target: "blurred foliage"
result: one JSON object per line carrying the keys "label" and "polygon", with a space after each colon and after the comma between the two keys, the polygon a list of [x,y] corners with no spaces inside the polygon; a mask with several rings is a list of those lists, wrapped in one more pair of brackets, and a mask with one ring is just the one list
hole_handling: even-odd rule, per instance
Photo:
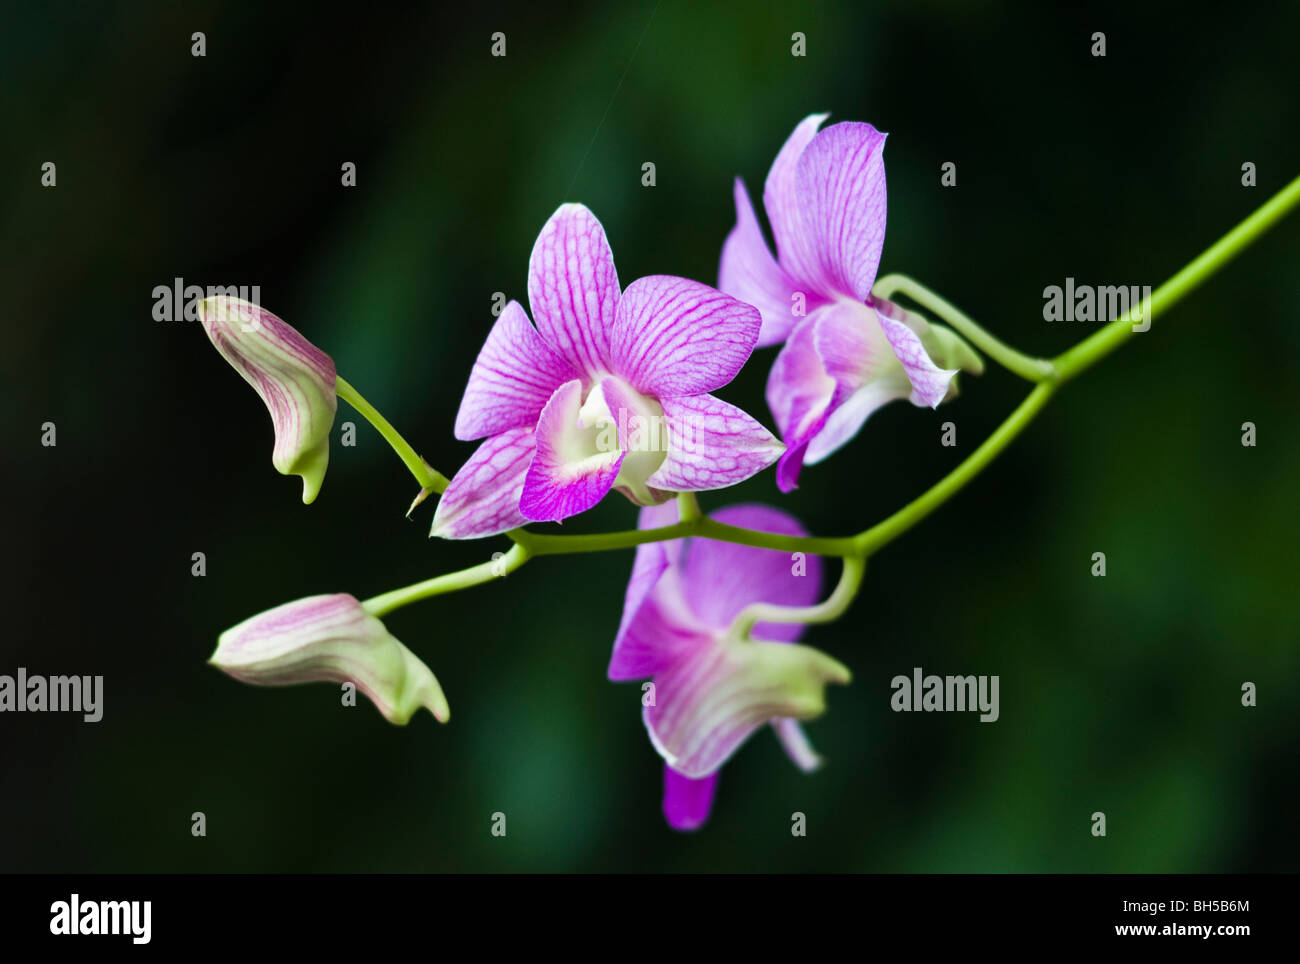
{"label": "blurred foliage", "polygon": [[[269,690],[240,686],[204,665],[220,630],[259,610],[312,592],[349,591],[363,597],[483,559],[503,542],[429,543],[429,508],[402,518],[415,487],[372,429],[358,418],[357,448],[337,447],[319,502],[301,506],[298,481],[274,474],[267,414],[192,324],[151,321],[152,287],[172,282],[261,285],[262,301],[320,345],[436,466],[450,474],[473,450],[450,434],[462,387],[491,321],[492,292],[525,300],[527,257],[538,228],[562,200],[585,201],[605,223],[624,282],[659,271],[714,281],[737,174],[757,197],[771,159],[799,118],[820,110],[889,130],[890,218],[882,271],[908,271],[1024,350],[1055,354],[1091,327],[1041,321],[1043,287],[1064,282],[1157,285],[1299,172],[1300,6],[1096,3],[1085,13],[1037,3],[589,4],[564,15],[535,4],[479,4],[395,15],[214,2],[10,6],[0,30],[5,333],[3,357],[8,630],[0,643],[0,672],[105,674],[105,721],[4,715],[0,742],[2,871],[375,871],[592,870],[1175,871],[1295,870],[1297,863],[1295,534],[1300,219],[1291,218],[1170,315],[1062,393],[1033,427],[954,502],[873,559],[862,596],[844,621],[808,634],[856,674],[810,731],[828,766],[804,777],[762,732],[726,766],[712,822],[697,835],[672,834],[659,816],[661,768],[640,724],[638,687],[604,680],[631,554],[537,560],[503,582],[399,611],[387,624],[439,674],[453,706],[452,723],[390,728],[369,705],[344,710],[332,686]],[[992,369],[938,413],[896,403],[785,499],[769,473],[703,502],[781,501],[820,534],[859,530],[908,501],[975,447],[1026,391],[1015,378]],[[890,678],[917,665],[929,672],[1001,675],[1001,719],[890,712]],[[764,418],[765,349],[723,396]],[[614,497],[567,529],[631,526],[634,508]],[[959,448],[939,447],[940,423],[957,422]],[[58,423],[57,448],[36,444],[44,420]],[[58,163],[57,189],[39,187],[43,161]],[[1259,707],[1240,707],[1243,680],[1259,685]],[[1089,835],[1092,811],[1107,812],[1109,837]],[[957,188],[939,187],[940,163],[957,163]],[[790,837],[791,812],[808,814],[808,837]],[[207,553],[208,577],[190,577],[191,552]],[[489,835],[492,812],[508,814],[508,838]],[[1092,552],[1107,552],[1107,578],[1089,576]],[[358,164],[357,188],[340,187],[342,162]],[[208,837],[189,836],[194,810],[207,813]],[[495,30],[507,33],[508,56],[488,56]],[[1258,447],[1239,445],[1244,420],[1258,425]],[[207,32],[207,57],[189,55],[194,30]],[[1088,53],[1095,30],[1107,32],[1107,58]],[[1258,165],[1258,188],[1240,186],[1243,162]],[[807,34],[807,57],[791,57],[792,32]],[[657,186],[640,185],[645,160],[657,164]]]}

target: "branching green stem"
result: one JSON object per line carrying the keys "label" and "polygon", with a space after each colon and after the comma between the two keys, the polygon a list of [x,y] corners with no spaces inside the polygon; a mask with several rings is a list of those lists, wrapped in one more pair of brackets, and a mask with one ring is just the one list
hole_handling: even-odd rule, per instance
{"label": "branching green stem", "polygon": [[[1036,384],[1034,389],[984,442],[944,478],[905,507],[855,536],[834,538],[784,536],[725,525],[702,515],[693,493],[679,496],[680,522],[656,529],[569,535],[531,532],[523,527],[504,533],[516,544],[501,558],[369,599],[364,606],[377,617],[411,602],[487,582],[519,567],[532,557],[625,549],[648,543],[688,537],[700,537],[762,548],[840,557],[845,561],[840,583],[829,598],[817,606],[796,609],[755,603],[741,613],[733,627],[747,636],[757,622],[826,622],[840,617],[860,588],[867,558],[943,505],[1000,454],[1031,422],[1062,384],[1086,370],[1136,333],[1132,318],[1162,315],[1217,271],[1300,202],[1300,176],[1155,291],[1150,298],[1051,361],[1030,357],[1003,344],[942,298],[903,275],[882,277],[872,292],[884,298],[900,292],[938,316],[975,345],[1012,372]],[[338,392],[377,428],[424,487],[441,493],[448,481],[428,467],[383,417],[340,377]]]}
{"label": "branching green stem", "polygon": [[571,554],[632,548],[643,544],[693,536],[697,536],[754,547],[832,556],[841,556],[856,553],[853,538],[829,538],[792,536],[769,533],[728,525],[702,515],[669,526],[640,530],[625,530],[611,533],[567,535],[540,534],[526,529],[516,529],[506,533],[516,544],[525,546],[533,556]]}

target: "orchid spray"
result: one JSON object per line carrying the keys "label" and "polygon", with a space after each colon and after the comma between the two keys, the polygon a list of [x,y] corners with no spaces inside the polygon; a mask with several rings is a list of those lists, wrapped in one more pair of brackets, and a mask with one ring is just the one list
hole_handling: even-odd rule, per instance
{"label": "orchid spray", "polygon": [[[680,277],[648,276],[621,287],[604,227],[586,206],[565,203],[542,227],[527,267],[528,311],[516,301],[505,306],[474,363],[454,426],[455,437],[480,445],[452,479],[434,471],[380,413],[336,372],[334,361],[287,323],[258,306],[223,297],[204,301],[201,312],[208,338],[266,402],[275,430],[273,464],[281,473],[302,475],[304,502],[317,498],[328,464],[328,436],[341,398],[376,427],[421,486],[407,514],[438,493],[431,535],[452,540],[504,536],[513,546],[474,566],[361,600],[343,592],[290,602],[248,619],[222,634],[211,663],[238,680],[266,686],[315,681],[351,682],[392,722],[405,725],[421,706],[446,723],[450,708],[435,675],[379,621],[398,607],[500,578],[538,556],[637,549],[620,626],[611,628],[610,680],[643,680],[642,713],[650,744],[663,760],[665,818],[675,829],[696,829],[709,817],[722,765],[758,730],[769,725],[793,762],[807,772],[820,762],[800,724],[824,713],[828,684],[850,684],[850,672],[834,657],[800,641],[810,626],[841,619],[859,591],[870,557],[953,497],[1016,438],[1061,388],[1161,317],[1300,202],[1299,177],[1161,286],[1054,359],[1031,357],[1004,344],[942,298],[903,274],[876,277],[887,224],[883,134],[865,122],[822,126],[826,115],[812,115],[797,125],[771,167],[762,197],[777,249],[770,251],[743,182],[735,185],[736,224],[722,246],[718,288]],[[814,537],[780,508],[749,504],[702,512],[697,494],[729,487],[775,465],[780,490],[795,488],[803,467],[825,460],[853,440],[876,409],[896,399],[934,408],[953,396],[959,373],[983,373],[982,354],[1033,387],[999,427],[949,474],[901,508],[857,533]],[[761,346],[779,346],[766,393],[780,439],[752,416],[718,396]],[[614,491],[641,508],[637,528],[598,534],[562,534],[534,527],[585,512]],[[820,577],[826,561],[838,561],[838,582],[823,598]]]}

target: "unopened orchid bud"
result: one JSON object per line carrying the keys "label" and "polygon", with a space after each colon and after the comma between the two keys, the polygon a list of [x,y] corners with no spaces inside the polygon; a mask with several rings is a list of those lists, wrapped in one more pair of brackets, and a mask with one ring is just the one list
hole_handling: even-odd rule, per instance
{"label": "unopened orchid bud", "polygon": [[253,303],[218,295],[200,302],[199,311],[205,332],[222,356],[253,386],[271,413],[275,434],[273,464],[281,474],[302,476],[304,504],[313,502],[319,491],[326,471],[329,454],[329,435],[337,409],[336,372],[333,360],[277,316]]}
{"label": "unopened orchid bud", "polygon": [[420,707],[426,707],[439,721],[447,722],[450,710],[440,684],[425,664],[387,631],[383,623],[350,594],[330,594],[303,598],[260,613],[222,633],[210,663],[236,679],[252,684],[272,686],[324,681],[355,684],[393,724],[405,725]]}

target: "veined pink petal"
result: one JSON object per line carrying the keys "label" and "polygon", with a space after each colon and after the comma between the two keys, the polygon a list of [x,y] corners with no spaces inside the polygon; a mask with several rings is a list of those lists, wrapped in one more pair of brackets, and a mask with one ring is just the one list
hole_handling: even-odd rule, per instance
{"label": "veined pink petal", "polygon": [[464,442],[524,426],[534,426],[541,411],[558,386],[581,375],[551,349],[536,332],[520,305],[512,300],[507,304],[491,330],[473,368],[455,423],[455,436]]}
{"label": "veined pink petal", "polygon": [[[655,591],[661,578],[680,560],[683,540],[671,540],[663,542],[646,543],[637,547],[633,569],[625,595],[624,607],[608,670],[608,678],[616,681],[650,677],[677,652],[696,639],[694,621],[681,598],[680,591],[667,594],[672,601],[661,600]],[[677,502],[671,501],[660,505],[643,508],[639,514],[638,528],[645,530],[676,524],[680,518]]]}
{"label": "veined pink petal", "polygon": [[[870,415],[887,403],[909,397],[914,404],[936,407],[948,394],[955,371],[938,368],[921,340],[927,323],[918,316],[910,316],[888,303],[872,306],[842,300],[820,311],[812,328],[814,345],[825,372],[837,382],[822,425],[806,446],[804,462],[814,465],[831,454],[856,435]],[[954,348],[965,348],[964,344],[953,334]],[[978,365],[978,356],[968,355]]]}
{"label": "veined pink petal", "polygon": [[519,505],[525,477],[534,455],[534,429],[530,426],[508,430],[485,440],[455,476],[438,503],[430,535],[450,539],[478,538],[497,534],[525,524],[529,520],[520,512]]}
{"label": "veined pink petal", "polygon": [[822,766],[822,758],[815,751],[798,721],[787,718],[772,720],[772,725],[788,757],[804,772],[811,772]]}
{"label": "veined pink petal", "polygon": [[530,259],[528,289],[532,315],[541,336],[568,364],[592,379],[609,369],[610,331],[614,323],[620,290],[612,253],[601,224],[583,204],[564,204],[550,217],[536,241]]}
{"label": "veined pink petal", "polygon": [[809,442],[803,459],[808,465],[819,462],[855,436],[870,415],[888,402],[907,397],[912,389],[905,370],[871,306],[841,300],[820,313],[813,328],[813,342],[824,369],[837,383],[823,424]]}
{"label": "veined pink petal", "polygon": [[866,304],[840,299],[818,312],[812,323],[813,344],[826,374],[851,390],[880,379],[891,378],[903,388],[902,398],[910,389],[905,372],[873,308]]}
{"label": "veined pink petal", "polygon": [[710,394],[660,399],[669,430],[669,448],[664,462],[648,481],[649,486],[669,492],[700,491],[727,487],[743,481],[775,462],[783,452],[783,445],[768,430],[742,410]]}
{"label": "veined pink petal", "polygon": [[[822,560],[816,555],[752,547],[702,538],[692,538],[687,545],[681,570],[683,594],[690,611],[698,622],[713,629],[725,629],[745,606],[759,602],[796,607],[813,605],[821,596]],[[792,516],[782,510],[759,504],[732,505],[710,515],[716,522],[779,535],[808,536],[806,529]],[[766,640],[791,642],[801,637],[807,626],[799,623],[775,624],[759,623],[753,635]]]}
{"label": "veined pink petal", "polygon": [[785,493],[795,489],[809,443],[823,426],[836,390],[836,381],[826,373],[815,344],[816,321],[825,313],[833,309],[833,304],[819,309],[797,326],[775,360],[767,384],[766,397],[786,446],[778,466],[777,477],[778,485]]}
{"label": "veined pink petal", "polygon": [[651,676],[663,661],[659,654],[662,639],[675,633],[673,622],[660,616],[658,607],[653,606],[643,614],[651,593],[669,565],[662,543],[649,543],[638,547],[633,569],[625,595],[624,608],[607,673],[610,680],[629,680]]}
{"label": "veined pink petal", "polygon": [[798,160],[795,177],[797,199],[808,241],[816,253],[805,255],[816,260],[818,277],[829,284],[822,292],[834,291],[866,302],[875,279],[883,247],[886,218],[886,187],[882,151],[887,136],[866,123],[839,123],[819,132],[808,144]]}
{"label": "veined pink petal", "polygon": [[404,725],[421,706],[427,708],[440,722],[449,719],[449,707],[439,683],[427,666],[389,633],[381,621],[368,613],[354,597],[345,593],[304,598],[263,612],[222,633],[210,662],[235,679],[257,685],[286,685],[316,681],[351,682],[372,700],[389,722]]}
{"label": "veined pink petal", "polygon": [[807,117],[797,126],[776,157],[767,177],[764,192],[764,205],[775,236],[780,264],[796,284],[822,295],[830,294],[832,290],[820,265],[816,240],[811,234],[803,212],[797,186],[797,170],[800,158],[816,134],[817,129],[829,114],[815,114]]}
{"label": "veined pink petal", "polygon": [[[784,341],[796,323],[824,301],[818,292],[804,290],[779,264],[771,254],[756,217],[743,182],[737,177],[734,190],[737,222],[724,243],[720,263],[718,289],[758,308],[762,316],[762,325],[756,347],[763,347]],[[803,304],[796,305],[796,293],[803,294]],[[802,313],[796,317],[796,308]]]}
{"label": "veined pink petal", "polygon": [[685,776],[665,764],[664,771],[664,785],[663,812],[669,825],[678,831],[694,831],[707,822],[715,794],[718,777],[716,773],[697,779]]}
{"label": "veined pink petal", "polygon": [[681,599],[680,574],[669,570],[662,574],[662,580],[638,605],[632,618],[616,640],[607,674],[608,678],[615,681],[643,679],[657,675],[691,650],[712,645],[712,634],[693,626],[694,622]]}
{"label": "veined pink petal", "polygon": [[643,715],[651,740],[666,762],[685,776],[700,778],[715,772],[757,728],[776,718],[811,719],[825,710],[825,686],[830,682],[847,683],[851,675],[844,666],[822,652],[800,644],[719,639],[714,646],[698,647],[655,676],[656,704],[644,708]]}
{"label": "veined pink petal", "polygon": [[957,371],[941,369],[932,360],[923,345],[920,336],[904,323],[877,312],[880,324],[895,354],[905,370],[911,386],[911,399],[914,404],[935,408],[943,401],[948,392],[950,384]]}
{"label": "veined pink petal", "polygon": [[858,434],[865,423],[876,410],[893,401],[907,397],[906,385],[900,392],[896,386],[901,379],[871,382],[856,390],[841,387],[820,430],[808,442],[804,455],[804,465],[814,465],[823,461]]}
{"label": "veined pink petal", "polygon": [[642,393],[663,398],[710,392],[729,383],[752,353],[763,320],[758,309],[710,287],[688,279],[660,275],[640,278],[627,287],[618,305],[610,346],[613,371]]}
{"label": "veined pink petal", "polygon": [[558,388],[543,410],[536,428],[536,452],[527,472],[518,508],[530,521],[559,521],[589,509],[601,500],[612,488],[626,454],[619,446],[613,445],[599,451],[594,443],[598,427],[579,427],[579,414],[582,402],[582,383],[574,379]]}
{"label": "veined pink petal", "polygon": [[337,408],[336,373],[332,359],[277,316],[256,304],[225,296],[215,296],[199,302],[199,314],[206,334],[216,349],[258,393],[271,414],[275,435],[273,465],[282,474],[303,477],[303,503],[311,503],[317,496],[327,469],[329,453],[329,434]]}

